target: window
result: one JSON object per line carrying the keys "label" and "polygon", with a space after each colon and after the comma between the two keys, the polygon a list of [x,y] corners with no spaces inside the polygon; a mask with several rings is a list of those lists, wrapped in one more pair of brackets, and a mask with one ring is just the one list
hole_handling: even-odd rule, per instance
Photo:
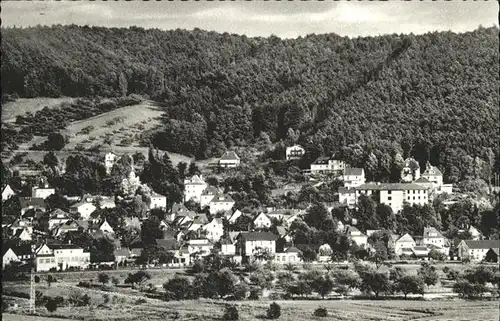
{"label": "window", "polygon": [[392,191],[390,190],[387,191],[388,194],[392,194]]}
{"label": "window", "polygon": [[388,199],[389,201],[393,199],[392,198],[391,196],[388,196]]}

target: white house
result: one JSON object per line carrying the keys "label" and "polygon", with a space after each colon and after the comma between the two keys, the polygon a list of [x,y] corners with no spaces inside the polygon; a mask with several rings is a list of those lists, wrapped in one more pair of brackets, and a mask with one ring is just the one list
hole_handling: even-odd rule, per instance
{"label": "white house", "polygon": [[421,177],[426,179],[429,181],[433,184],[433,191],[437,194],[445,193],[450,194],[452,194],[453,190],[453,185],[451,184],[444,184],[443,181],[443,175],[441,171],[435,166],[433,166],[429,163],[427,163],[426,169],[422,175],[421,176]]}
{"label": "white house", "polygon": [[[49,245],[45,244],[36,251],[36,258],[35,263],[36,267],[36,271],[48,271],[52,268],[55,268],[59,270],[65,270],[70,267],[75,267],[84,269],[88,267],[90,263],[90,253],[85,251],[81,248],[77,246],[68,244]],[[48,247],[49,251],[46,251]]]}
{"label": "white house", "polygon": [[463,240],[457,245],[458,256],[461,260],[465,259],[469,259],[472,261],[479,262],[484,260],[487,252],[491,249],[498,251],[500,247],[500,240]]}
{"label": "white house", "polygon": [[354,208],[356,204],[356,193],[355,189],[349,189],[346,187],[339,187],[339,202],[344,205],[348,206],[350,208]]}
{"label": "white house", "polygon": [[199,203],[201,202],[201,196],[206,188],[207,188],[208,184],[204,181],[202,176],[194,175],[192,177],[184,179],[184,184],[185,188],[184,195],[184,201],[186,202],[190,200],[192,200]]}
{"label": "white house", "polygon": [[359,246],[362,247],[366,247],[367,245],[368,236],[362,233],[360,230],[353,226],[347,226],[345,229],[345,234],[354,242]]}
{"label": "white house", "polygon": [[237,249],[236,250],[238,254],[247,259],[250,258],[259,250],[266,251],[273,256],[276,251],[276,244],[277,236],[272,233],[268,232],[241,232],[238,237]]}
{"label": "white house", "polygon": [[298,249],[294,247],[289,247],[291,248],[287,248],[284,252],[280,252],[276,253],[274,257],[274,261],[279,264],[287,264],[292,263],[290,264],[300,263],[302,262],[301,255],[302,252]]}
{"label": "white house", "polygon": [[4,201],[11,197],[15,195],[15,193],[10,186],[11,185],[6,185],[2,191],[2,201]]}
{"label": "white house", "polygon": [[201,257],[208,255],[209,255],[213,247],[213,244],[207,239],[192,239],[188,241],[188,251],[190,256],[194,256]]}
{"label": "white house", "polygon": [[99,226],[99,230],[103,231],[104,233],[113,234],[114,234],[114,230],[113,229],[107,221],[108,220],[104,220],[104,222]]}
{"label": "white house", "polygon": [[363,168],[356,168],[346,167],[344,170],[343,178],[344,184],[345,187],[349,189],[355,187],[357,187],[365,183],[366,179],[365,178],[365,173]]}
{"label": "white house", "polygon": [[222,219],[218,218],[213,218],[211,222],[203,226],[203,230],[206,232],[206,236],[209,240],[214,241],[218,241],[222,237],[223,233],[224,232]]}
{"label": "white house", "polygon": [[218,212],[222,212],[227,211],[232,209],[235,203],[235,201],[229,195],[225,194],[217,194],[219,195],[215,195],[209,203],[209,211],[212,215],[217,213]]}
{"label": "white house", "polygon": [[416,245],[416,243],[414,239],[408,233],[399,238],[395,243],[395,253],[398,255],[405,254],[409,255],[413,254],[412,248],[413,249]]}
{"label": "white house", "polygon": [[305,154],[305,150],[302,146],[298,145],[294,145],[286,148],[286,159],[289,160],[295,159],[299,159]]}
{"label": "white house", "polygon": [[236,247],[234,243],[230,240],[228,239],[225,239],[221,240],[221,254],[227,256],[235,256],[236,254]]}
{"label": "white house", "polygon": [[2,267],[4,267],[9,264],[13,262],[19,262],[20,260],[17,255],[12,248],[7,248],[3,254],[3,263]]}
{"label": "white house", "polygon": [[117,155],[111,152],[110,152],[106,154],[105,155],[105,159],[104,164],[106,171],[107,174],[109,175],[111,171],[111,170],[115,163],[117,159]]}
{"label": "white house", "polygon": [[255,228],[267,228],[271,227],[272,223],[271,220],[265,213],[261,212],[254,220],[253,223],[254,221]]}
{"label": "white house", "polygon": [[447,240],[436,228],[432,227],[426,227],[424,229],[422,243],[425,245],[429,245],[431,244],[436,246],[440,248],[444,248],[447,244]]}
{"label": "white house", "polygon": [[18,229],[15,234],[14,236],[17,238],[21,239],[20,240],[25,242],[33,240],[32,239],[31,234],[27,228],[22,228],[24,229]]}
{"label": "white house", "polygon": [[9,227],[10,230],[13,235],[16,235],[18,231],[22,230],[27,229],[28,233],[30,233],[30,235],[33,231],[33,225],[29,220],[23,219],[16,219]]}
{"label": "white house", "polygon": [[162,209],[166,209],[167,205],[167,197],[154,192],[152,192],[150,196],[151,201],[150,205],[150,209],[154,209],[157,208]]}
{"label": "white house", "polygon": [[321,174],[336,173],[334,172],[341,173],[345,168],[345,162],[342,161],[334,158],[334,156],[330,157],[320,157],[313,162],[310,167],[311,173],[314,174]]}
{"label": "white house", "polygon": [[48,222],[49,230],[50,230],[55,226],[66,222],[70,220],[69,214],[65,212],[60,209],[55,209],[55,210],[49,213],[49,218]]}
{"label": "white house", "polygon": [[92,203],[84,200],[74,204],[70,207],[70,213],[75,214],[73,213],[78,213],[80,214],[82,219],[86,220],[90,219],[90,215],[97,209],[95,205]]}
{"label": "white house", "polygon": [[40,198],[45,199],[49,197],[51,195],[55,194],[55,189],[53,188],[49,188],[47,184],[45,187],[33,187],[32,190],[32,194],[31,196],[35,198]]}
{"label": "white house", "polygon": [[215,187],[211,186],[208,186],[202,193],[200,197],[200,207],[203,208],[208,205],[215,195],[219,194],[219,190]]}
{"label": "white house", "polygon": [[396,213],[402,209],[404,204],[406,203],[410,205],[416,204],[421,205],[426,205],[429,201],[429,196],[427,188],[418,184],[410,183],[368,183],[355,187],[356,193],[356,202],[358,202],[360,196],[363,194],[368,196],[377,194],[380,203],[385,204],[391,207],[394,213]]}
{"label": "white house", "polygon": [[232,168],[236,167],[240,165],[240,159],[238,155],[233,151],[228,151],[220,158],[219,162],[219,166],[223,167],[227,167]]}

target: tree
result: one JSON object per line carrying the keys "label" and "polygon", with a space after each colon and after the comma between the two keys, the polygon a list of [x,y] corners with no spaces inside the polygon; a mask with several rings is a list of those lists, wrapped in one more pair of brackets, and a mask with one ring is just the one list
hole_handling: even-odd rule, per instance
{"label": "tree", "polygon": [[327,317],[328,315],[328,310],[324,307],[319,307],[314,311],[313,315],[316,317]]}
{"label": "tree", "polygon": [[391,269],[390,270],[389,279],[394,282],[395,282],[400,279],[404,276],[406,275],[401,267],[396,267]]}
{"label": "tree", "polygon": [[453,292],[454,292],[460,295],[461,297],[466,298],[473,298],[479,296],[481,296],[485,291],[486,293],[487,289],[484,285],[485,284],[472,283],[467,280],[458,280],[453,286]]}
{"label": "tree", "polygon": [[271,303],[267,311],[267,318],[270,319],[277,319],[280,317],[281,313],[281,309],[280,305],[275,302],[274,302],[272,303]]}
{"label": "tree", "polygon": [[58,158],[55,154],[54,151],[51,151],[45,155],[42,163],[48,166],[53,170],[59,166],[60,162]]}
{"label": "tree", "polygon": [[124,283],[133,285],[137,284],[142,287],[142,286],[147,280],[151,279],[151,275],[148,272],[141,270],[133,274],[129,273],[128,277],[125,279]]}
{"label": "tree", "polygon": [[110,278],[110,276],[108,274],[104,273],[99,273],[98,275],[98,279],[100,283],[104,284],[109,282]]}
{"label": "tree", "polygon": [[405,275],[397,279],[395,283],[395,290],[404,294],[406,300],[408,294],[412,293],[413,294],[424,294],[424,289],[425,285],[422,277],[413,275]]}
{"label": "tree", "polygon": [[182,277],[177,276],[163,284],[163,288],[165,289],[167,297],[177,300],[183,300],[189,298],[190,294],[191,287],[191,283],[188,278]]}
{"label": "tree", "polygon": [[335,284],[334,283],[332,279],[328,276],[317,276],[312,282],[311,286],[313,291],[318,293],[323,299],[327,295],[333,290]]}
{"label": "tree", "polygon": [[117,277],[113,276],[111,279],[112,284],[115,286],[117,286],[120,282],[120,281]]}
{"label": "tree", "polygon": [[481,266],[478,266],[473,269],[467,270],[465,273],[465,279],[472,283],[479,284],[494,283],[495,281],[495,272],[498,273],[498,268],[495,268],[487,266],[479,265]]}
{"label": "tree", "polygon": [[434,285],[438,282],[438,275],[435,267],[424,261],[421,265],[420,269],[418,271],[418,276],[420,276],[423,280],[423,281],[427,286]]}
{"label": "tree", "polygon": [[380,293],[386,293],[390,292],[391,288],[391,284],[389,280],[388,275],[384,273],[374,271],[371,271],[360,274],[361,278],[360,290],[364,292],[371,293],[373,292],[378,299]]}
{"label": "tree", "polygon": [[439,261],[444,261],[446,259],[446,255],[442,253],[441,252],[434,249],[433,248],[430,252],[429,250],[428,257],[431,259]]}
{"label": "tree", "polygon": [[315,203],[308,209],[303,221],[310,227],[313,227],[322,230],[330,230],[335,229],[335,225],[331,216],[328,211],[324,205],[320,203]]}
{"label": "tree", "polygon": [[65,138],[62,134],[58,133],[52,133],[50,134],[49,134],[45,143],[46,148],[51,151],[63,149],[66,143],[66,139]]}
{"label": "tree", "polygon": [[350,291],[360,286],[360,279],[359,275],[351,271],[345,270],[337,270],[333,272],[333,276],[335,280],[337,285],[336,292],[340,293],[345,296],[349,294]]}

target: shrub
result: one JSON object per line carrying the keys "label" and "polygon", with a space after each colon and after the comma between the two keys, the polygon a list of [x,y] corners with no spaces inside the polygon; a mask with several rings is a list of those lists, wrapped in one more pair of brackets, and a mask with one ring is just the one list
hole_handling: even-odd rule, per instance
{"label": "shrub", "polygon": [[171,299],[180,300],[187,299],[189,295],[190,288],[192,287],[190,282],[188,278],[182,277],[176,276],[176,277],[163,284],[163,288],[165,289],[167,298]]}
{"label": "shrub", "polygon": [[138,305],[141,304],[147,303],[147,300],[142,298],[139,299],[135,301],[136,302],[134,303]]}
{"label": "shrub", "polygon": [[322,307],[318,307],[314,312],[313,315],[317,317],[326,317],[328,316],[328,312],[326,308]]}
{"label": "shrub", "polygon": [[9,305],[5,300],[1,300],[2,302],[1,301],[2,305],[2,313],[7,311],[9,306]]}
{"label": "shrub", "polygon": [[230,321],[239,319],[239,314],[236,306],[234,305],[226,305],[225,310],[223,317],[223,320]]}
{"label": "shrub", "polygon": [[58,304],[55,299],[51,298],[50,297],[45,306],[50,313],[51,311],[51,313],[56,311],[58,307]]}
{"label": "shrub", "polygon": [[107,283],[109,281],[110,277],[108,274],[104,273],[99,273],[98,278],[99,282],[103,284]]}
{"label": "shrub", "polygon": [[117,285],[120,283],[119,279],[116,277],[112,277],[111,280],[112,284],[116,286]]}
{"label": "shrub", "polygon": [[281,309],[280,305],[275,302],[274,302],[272,303],[271,303],[267,311],[267,318],[270,319],[277,319],[280,317],[281,313]]}
{"label": "shrub", "polygon": [[449,269],[447,273],[446,274],[447,278],[451,280],[457,280],[460,274],[459,271],[458,271],[454,269]]}
{"label": "shrub", "polygon": [[35,276],[34,280],[35,278],[34,282],[35,280],[35,283],[39,283],[40,281],[40,277],[39,276]]}

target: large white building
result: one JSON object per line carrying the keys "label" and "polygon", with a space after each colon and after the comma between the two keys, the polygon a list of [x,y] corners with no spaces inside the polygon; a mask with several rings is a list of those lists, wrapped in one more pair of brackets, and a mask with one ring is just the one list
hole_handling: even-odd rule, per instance
{"label": "large white building", "polygon": [[115,154],[111,152],[107,153],[106,152],[105,157],[104,164],[107,174],[110,174],[111,170],[114,165],[116,161],[118,156]]}
{"label": "large white building", "polygon": [[321,174],[338,173],[342,173],[346,167],[345,163],[341,160],[336,159],[332,156],[333,157],[320,157],[311,164],[310,169],[312,174]]}
{"label": "large white building", "polygon": [[407,203],[411,205],[415,204],[424,205],[429,202],[429,191],[427,187],[412,183],[368,183],[355,187],[356,193],[356,204],[358,201],[360,196],[363,194],[368,196],[376,194],[380,203],[385,204],[391,207],[394,213],[396,213],[402,210],[404,204]]}
{"label": "large white building", "polygon": [[472,261],[479,262],[484,260],[487,252],[491,249],[498,251],[500,247],[500,240],[462,240],[457,247],[458,252],[458,256],[461,260],[465,259],[469,259]]}
{"label": "large white building", "polygon": [[208,184],[204,181],[202,176],[194,175],[193,176],[184,180],[185,189],[184,194],[184,201],[186,202],[190,200],[192,200],[199,203],[201,202],[201,196],[206,188],[207,188]]}
{"label": "large white building", "polygon": [[238,237],[238,241],[236,249],[236,253],[247,259],[253,256],[258,252],[262,250],[267,252],[273,256],[276,252],[276,244],[277,236],[272,233],[268,232],[241,232]]}
{"label": "large white building", "polygon": [[87,268],[90,263],[90,253],[75,245],[68,244],[60,245],[62,244],[54,245],[50,245],[44,244],[36,250],[36,258],[35,263],[36,267],[36,271],[48,271],[53,268],[60,270],[65,270],[71,267],[75,267],[83,269]]}
{"label": "large white building", "polygon": [[305,154],[305,150],[302,146],[298,145],[294,145],[286,148],[286,159],[289,160],[295,159],[299,159]]}
{"label": "large white building", "polygon": [[150,199],[151,197],[150,209],[156,209],[156,208],[165,210],[167,206],[167,200],[166,196],[153,192],[151,192]]}

